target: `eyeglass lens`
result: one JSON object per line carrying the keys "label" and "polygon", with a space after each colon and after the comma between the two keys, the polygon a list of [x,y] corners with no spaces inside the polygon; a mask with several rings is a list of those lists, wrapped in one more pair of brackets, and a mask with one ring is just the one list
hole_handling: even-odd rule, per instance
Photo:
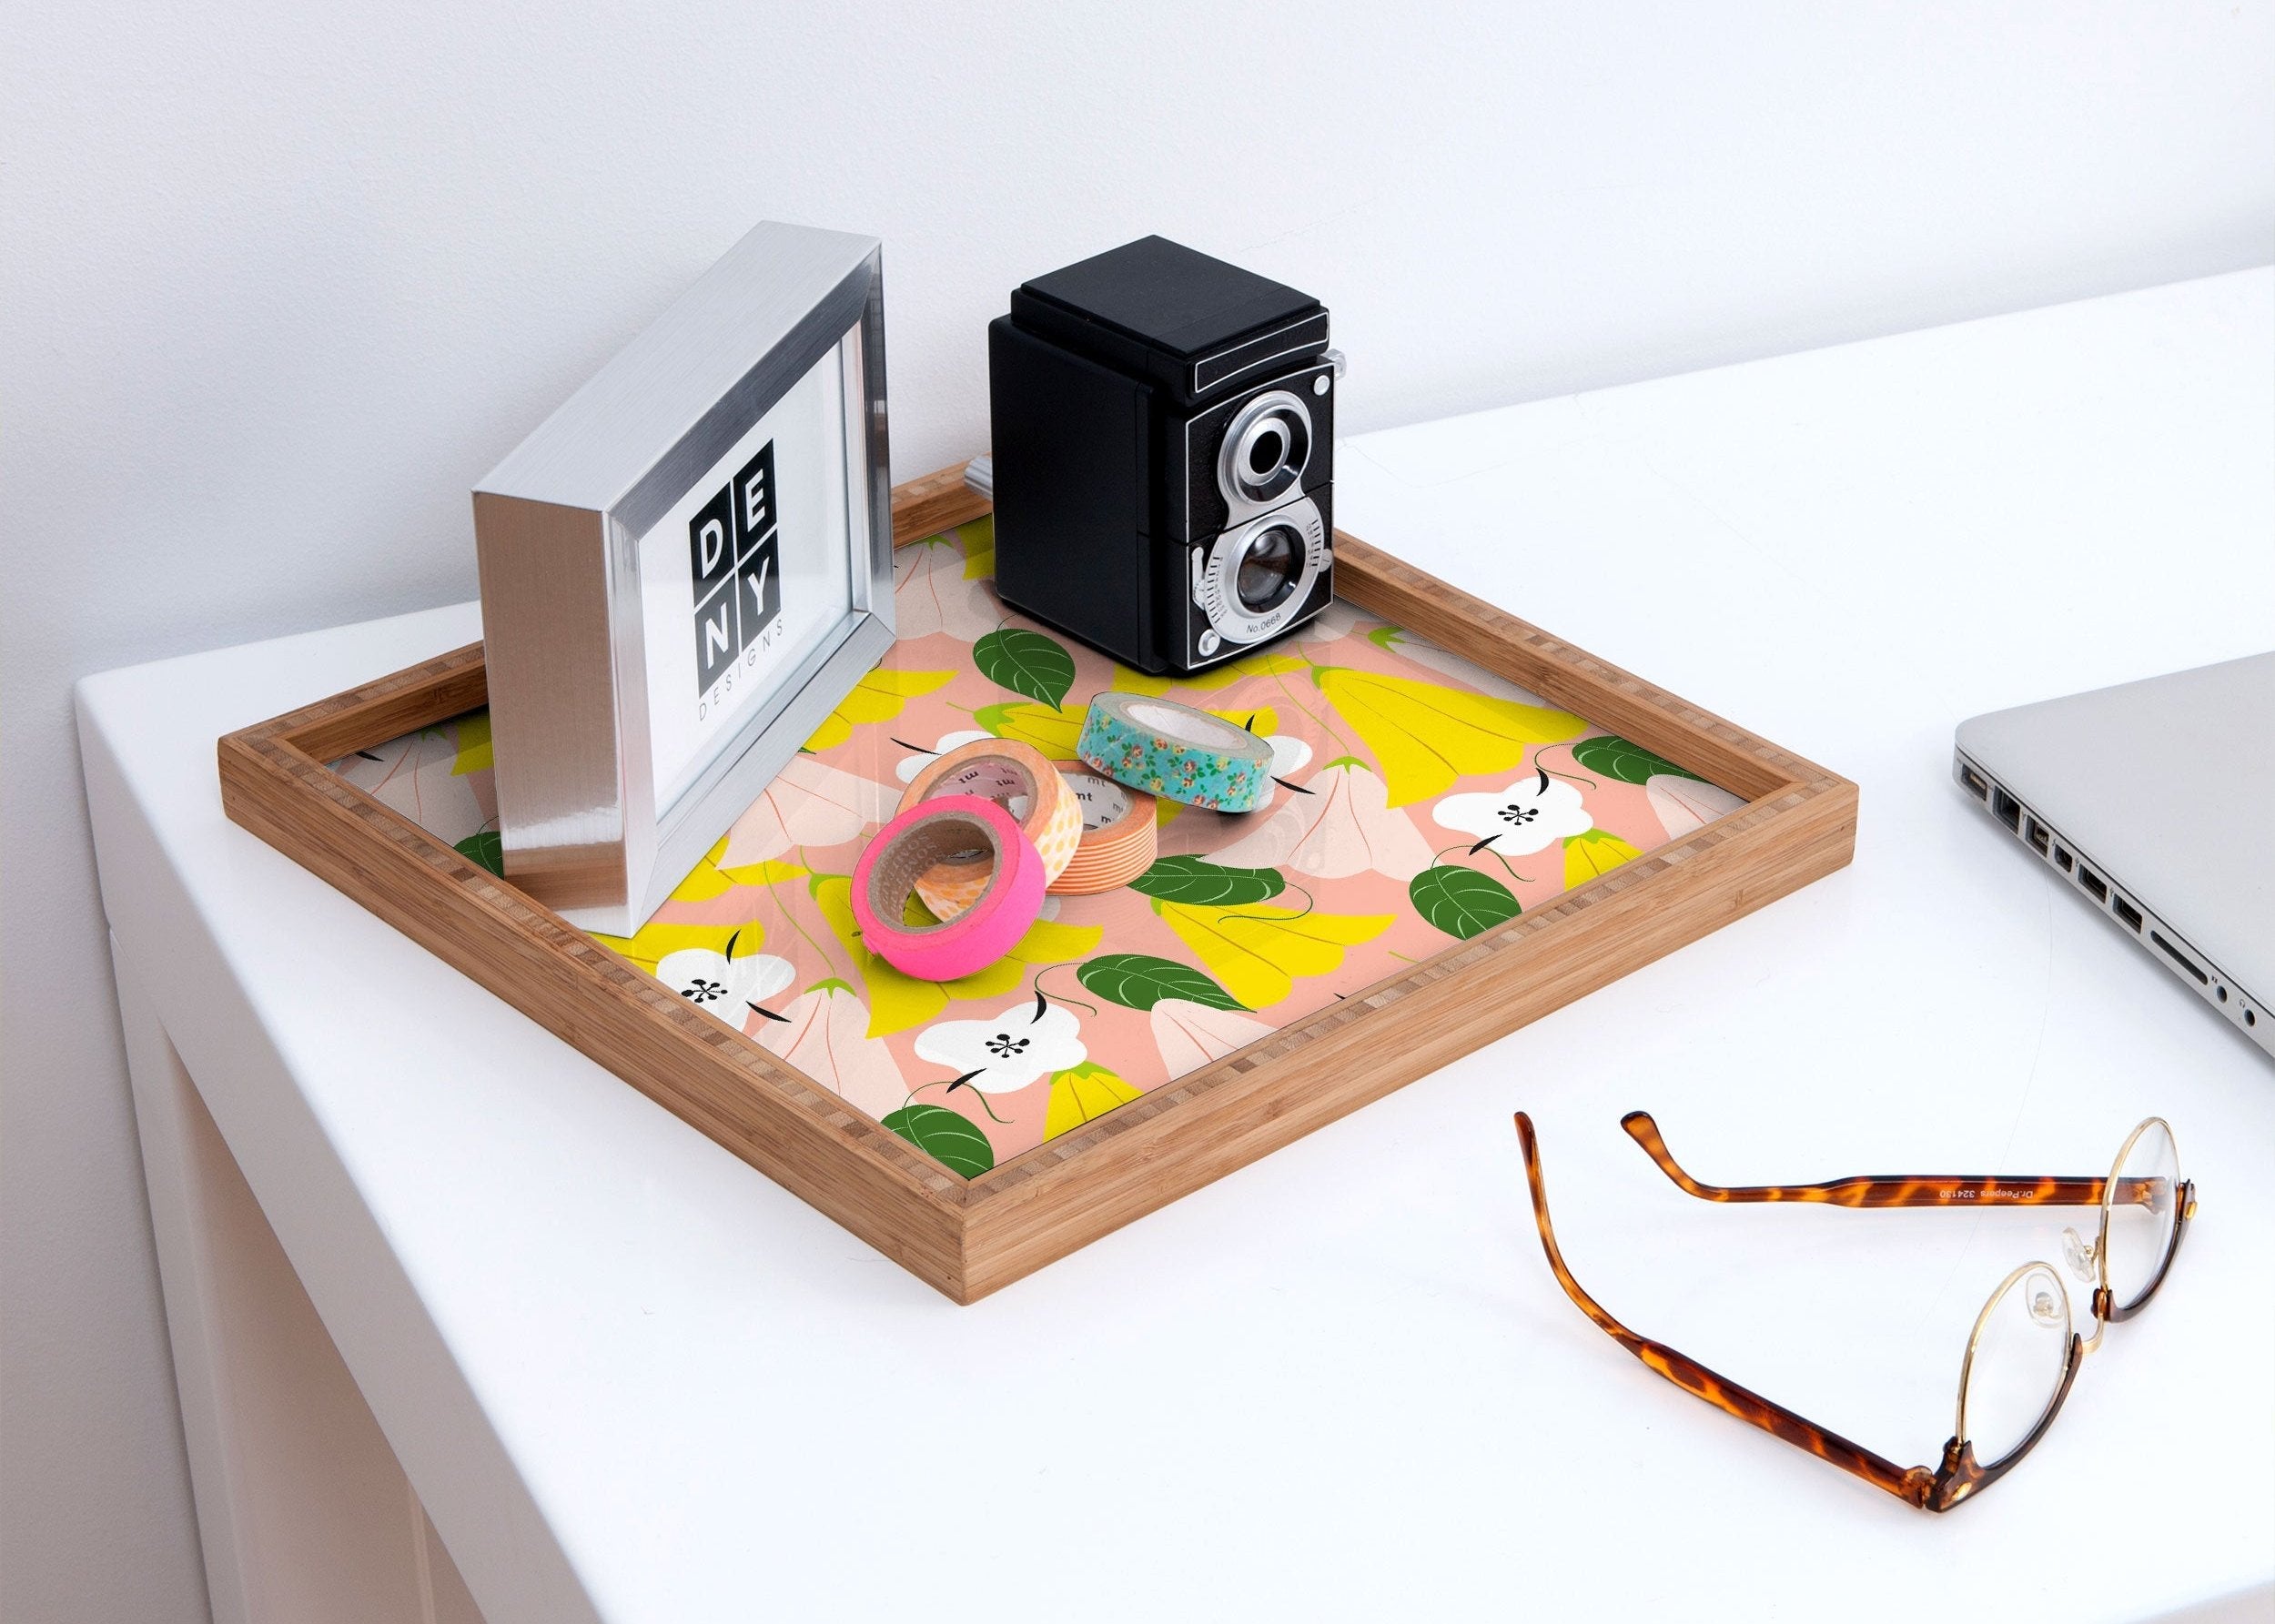
{"label": "eyeglass lens", "polygon": [[2007,1458],[2027,1440],[2049,1410],[2060,1390],[2072,1327],[2066,1290],[2051,1267],[2036,1262],[2014,1272],[1997,1290],[1978,1317],[1967,1369],[1963,1399],[1966,1433],[1977,1462],[1987,1468]]}
{"label": "eyeglass lens", "polygon": [[2177,1149],[2170,1130],[2159,1120],[2151,1119],[2135,1134],[2114,1169],[2104,1204],[2104,1256],[2110,1298],[2120,1310],[2136,1306],[2156,1284],[2176,1238],[2179,1221],[2179,1176]]}

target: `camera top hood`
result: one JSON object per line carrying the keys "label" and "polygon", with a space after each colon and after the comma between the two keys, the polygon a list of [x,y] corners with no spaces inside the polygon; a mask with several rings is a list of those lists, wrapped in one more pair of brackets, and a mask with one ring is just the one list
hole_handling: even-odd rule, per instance
{"label": "camera top hood", "polygon": [[1299,357],[1325,350],[1329,334],[1328,312],[1319,300],[1298,290],[1154,235],[1030,280],[1012,293],[1010,314],[1016,326],[1117,370],[1146,377],[1184,401],[1196,402],[1233,389]]}

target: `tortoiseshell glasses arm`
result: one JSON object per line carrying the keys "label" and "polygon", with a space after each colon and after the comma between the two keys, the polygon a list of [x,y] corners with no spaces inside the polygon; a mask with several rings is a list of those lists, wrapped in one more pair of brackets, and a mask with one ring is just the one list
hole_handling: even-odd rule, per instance
{"label": "tortoiseshell glasses arm", "polygon": [[1936,1474],[1926,1466],[1906,1468],[1724,1377],[1665,1345],[1631,1331],[1582,1290],[1565,1265],[1552,1232],[1532,1124],[1525,1113],[1514,1115],[1539,1234],[1551,1270],[1572,1300],[1600,1328],[1653,1371],[1718,1409],[1770,1433],[1889,1492],[1915,1507],[1929,1507],[1936,1495]]}
{"label": "tortoiseshell glasses arm", "polygon": [[[1650,1115],[1637,1110],[1622,1118],[1622,1125],[1676,1185],[1695,1197],[1720,1203],[1795,1202],[1828,1204],[1855,1208],[1964,1206],[2093,1206],[2100,1205],[2108,1181],[2100,1177],[1967,1175],[1862,1176],[1811,1185],[1724,1186],[1699,1182],[1674,1161]],[[2119,1204],[2145,1204],[2149,1200],[2147,1180],[2126,1180],[2118,1191]]]}

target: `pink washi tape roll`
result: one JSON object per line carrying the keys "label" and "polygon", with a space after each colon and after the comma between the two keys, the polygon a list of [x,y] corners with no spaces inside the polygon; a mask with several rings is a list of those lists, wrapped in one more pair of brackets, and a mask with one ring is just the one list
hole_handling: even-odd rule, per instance
{"label": "pink washi tape roll", "polygon": [[[852,883],[852,905],[866,947],[908,975],[929,981],[949,981],[978,972],[1004,957],[1041,915],[1046,883],[1044,860],[1016,821],[997,803],[976,795],[951,795],[923,801],[896,815],[868,845],[856,863]],[[993,863],[989,880],[964,911],[945,923],[922,926],[905,923],[905,909],[918,878],[945,862],[976,862],[984,856]]]}

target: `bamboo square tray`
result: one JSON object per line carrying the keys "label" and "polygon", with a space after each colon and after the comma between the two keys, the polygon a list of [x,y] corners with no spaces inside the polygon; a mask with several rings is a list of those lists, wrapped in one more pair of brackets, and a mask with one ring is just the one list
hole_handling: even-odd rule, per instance
{"label": "bamboo square tray", "polygon": [[[896,572],[904,641],[641,934],[625,941],[583,934],[484,867],[486,693],[479,644],[221,740],[220,773],[227,812],[958,1302],[968,1302],[1850,860],[1855,787],[1340,533],[1333,621],[1175,694],[1277,735],[1285,786],[1273,811],[1237,819],[1164,804],[1159,871],[1127,892],[1064,900],[1002,969],[941,990],[901,978],[864,952],[833,889],[899,790],[886,781],[951,741],[956,713],[1063,756],[1085,692],[1107,684],[1168,689],[1004,613],[987,581],[988,509],[951,469],[895,490]],[[762,936],[768,991],[732,1020],[698,1007],[657,979],[658,963],[676,952],[756,974]],[[956,1092],[944,1054],[1012,1021],[1040,1048]]]}

